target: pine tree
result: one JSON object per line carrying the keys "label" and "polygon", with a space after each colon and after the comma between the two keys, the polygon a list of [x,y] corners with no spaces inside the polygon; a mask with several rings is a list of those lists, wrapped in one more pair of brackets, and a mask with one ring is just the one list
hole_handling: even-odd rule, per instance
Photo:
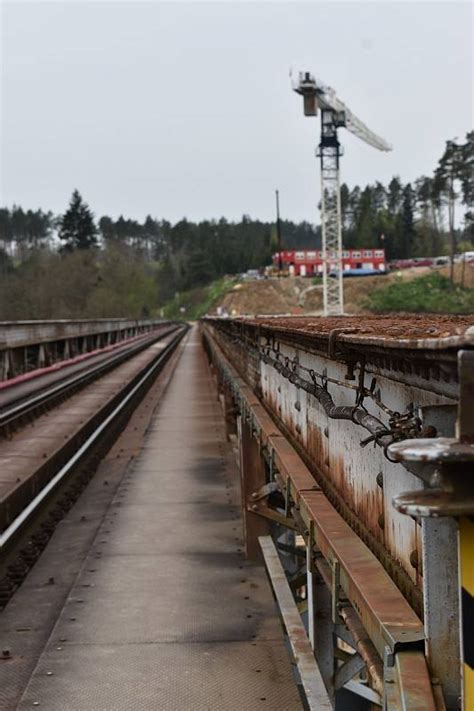
{"label": "pine tree", "polygon": [[463,203],[467,208],[464,216],[466,236],[469,240],[474,240],[474,131],[471,131],[466,134],[466,142],[462,147],[464,168],[461,179]]}
{"label": "pine tree", "polygon": [[97,237],[97,229],[95,225],[93,215],[88,206],[83,200],[77,188],[72,195],[68,210],[62,217],[59,224],[59,237],[65,244],[64,249],[68,251],[72,251],[76,249],[90,249],[98,246]]}
{"label": "pine tree", "polygon": [[400,236],[400,243],[399,248],[401,258],[408,258],[413,252],[415,239],[416,237],[414,219],[414,193],[411,184],[409,183],[403,188],[402,195],[401,222],[402,228]]}
{"label": "pine tree", "polygon": [[459,194],[456,189],[460,182],[461,186],[465,177],[464,147],[459,145],[455,141],[451,140],[446,142],[446,147],[443,155],[439,161],[438,166],[435,172],[434,183],[435,189],[440,197],[445,197],[447,201],[448,213],[448,221],[450,237],[450,275],[451,283],[454,284],[454,258],[456,250],[455,211],[457,201]]}

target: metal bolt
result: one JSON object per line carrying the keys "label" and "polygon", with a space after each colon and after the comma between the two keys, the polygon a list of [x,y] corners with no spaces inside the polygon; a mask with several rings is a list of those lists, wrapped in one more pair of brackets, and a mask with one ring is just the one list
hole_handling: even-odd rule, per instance
{"label": "metal bolt", "polygon": [[253,499],[256,499],[258,495],[257,492],[253,492],[252,495],[251,495]]}
{"label": "metal bolt", "polygon": [[256,511],[258,510],[258,506],[259,505],[255,504],[253,505],[252,506],[252,510]]}

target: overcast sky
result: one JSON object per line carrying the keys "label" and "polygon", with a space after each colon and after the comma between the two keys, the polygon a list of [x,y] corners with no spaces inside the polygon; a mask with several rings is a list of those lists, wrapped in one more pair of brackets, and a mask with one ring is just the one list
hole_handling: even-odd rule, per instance
{"label": "overcast sky", "polygon": [[332,87],[357,116],[394,145],[393,153],[380,153],[341,129],[340,138],[346,152],[342,160],[342,179],[351,185],[388,180],[397,173],[404,182],[432,172],[448,138],[462,138],[473,124],[473,12],[471,3],[445,2],[251,2],[178,3],[150,2],[22,2],[17,0],[2,4],[1,131],[1,204],[64,211],[74,187],[79,189],[97,216],[105,214],[144,218],[147,213],[175,221],[184,216],[194,220],[222,216],[236,220],[244,213],[265,219],[274,219],[274,188],[280,188],[282,216],[294,219],[319,220],[316,207],[319,196],[319,170],[313,153],[320,136],[318,119],[303,117],[302,99],[290,90],[289,68],[310,70]]}

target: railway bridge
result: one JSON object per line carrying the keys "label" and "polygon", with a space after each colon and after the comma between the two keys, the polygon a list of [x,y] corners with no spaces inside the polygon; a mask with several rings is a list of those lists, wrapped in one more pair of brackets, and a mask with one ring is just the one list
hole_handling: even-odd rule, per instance
{"label": "railway bridge", "polygon": [[411,710],[474,709],[474,479],[474,317],[365,317],[319,318],[291,317],[223,319],[207,318],[196,324],[155,321],[81,322],[2,324],[0,405],[0,710],[25,710],[38,707],[49,711],[208,710]]}

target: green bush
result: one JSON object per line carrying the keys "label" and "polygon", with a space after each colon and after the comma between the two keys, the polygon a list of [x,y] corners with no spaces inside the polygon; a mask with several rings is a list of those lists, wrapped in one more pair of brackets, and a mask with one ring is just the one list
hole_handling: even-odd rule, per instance
{"label": "green bush", "polygon": [[396,281],[376,289],[369,295],[364,305],[368,309],[377,313],[394,311],[465,314],[474,312],[474,289],[464,288],[457,285],[453,286],[448,278],[437,273],[433,273],[408,281],[401,277]]}
{"label": "green bush", "polygon": [[[207,286],[189,290],[178,293],[173,300],[167,303],[163,309],[163,313],[166,318],[192,320],[199,319],[215,306],[220,299],[232,288],[237,280],[224,277],[213,282]],[[183,306],[185,310],[184,313],[180,312]]]}

